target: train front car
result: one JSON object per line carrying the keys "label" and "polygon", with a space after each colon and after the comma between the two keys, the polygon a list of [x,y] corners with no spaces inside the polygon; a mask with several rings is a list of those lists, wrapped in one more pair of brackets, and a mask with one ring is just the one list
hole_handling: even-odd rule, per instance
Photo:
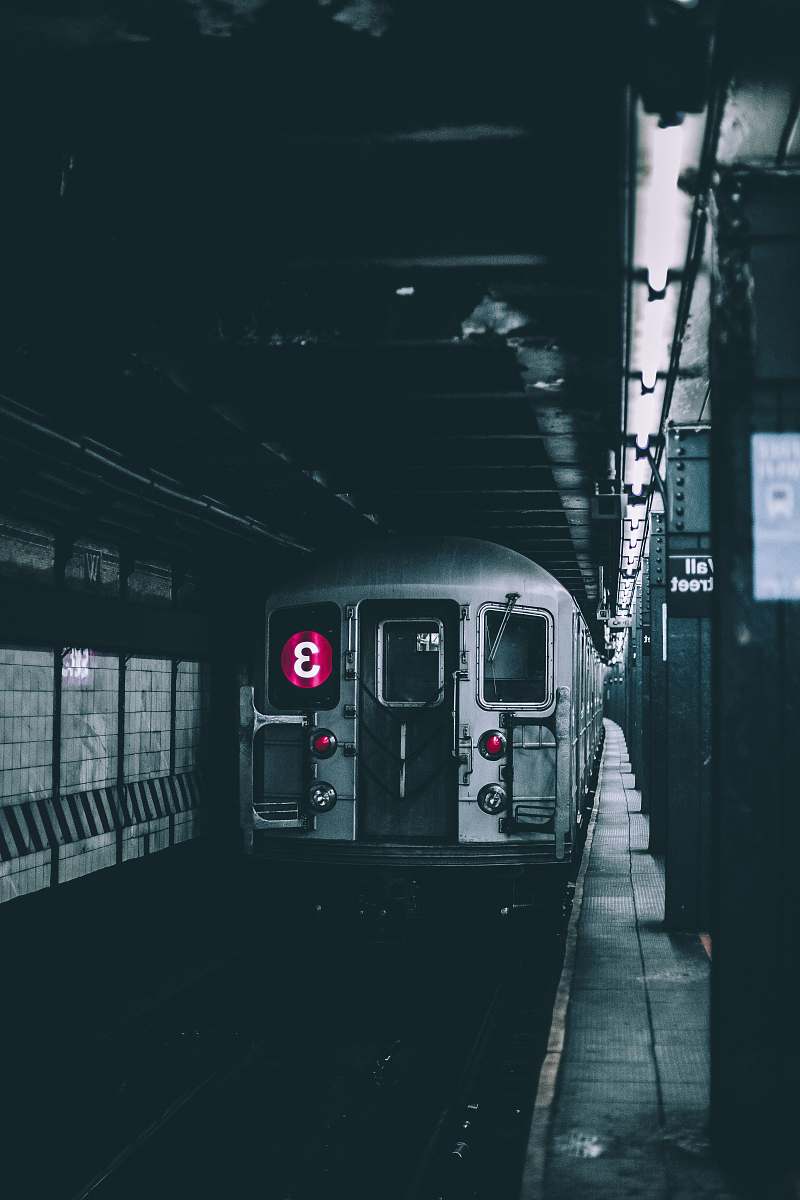
{"label": "train front car", "polygon": [[249,695],[243,702],[243,821],[247,843],[258,856],[275,860],[422,868],[425,864],[515,868],[571,862],[601,736],[599,662],[574,599],[551,575],[517,552],[481,540],[455,538],[374,544],[317,561],[267,602],[264,686],[256,691],[256,737]]}

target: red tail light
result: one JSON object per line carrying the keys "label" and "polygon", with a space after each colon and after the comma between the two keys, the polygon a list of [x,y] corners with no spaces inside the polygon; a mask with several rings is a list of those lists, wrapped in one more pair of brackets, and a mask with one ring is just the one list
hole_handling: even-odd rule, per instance
{"label": "red tail light", "polygon": [[327,729],[317,729],[312,733],[310,741],[310,748],[312,753],[318,758],[325,759],[329,758],[335,753],[338,746],[338,741],[335,734],[331,731]]}
{"label": "red tail light", "polygon": [[485,758],[491,761],[496,761],[505,755],[507,750],[507,740],[505,734],[498,730],[492,730],[483,734],[479,741],[478,748],[481,755]]}

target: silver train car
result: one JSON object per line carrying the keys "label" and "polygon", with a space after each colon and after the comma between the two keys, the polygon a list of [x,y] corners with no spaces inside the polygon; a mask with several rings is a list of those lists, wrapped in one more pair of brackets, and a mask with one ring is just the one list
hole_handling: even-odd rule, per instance
{"label": "silver train car", "polygon": [[406,867],[427,864],[509,866],[570,863],[576,851],[602,741],[602,684],[605,671],[575,600],[549,573],[512,549],[468,537],[376,543],[310,562],[306,570],[268,597],[263,684],[256,693],[243,689],[241,736],[241,816],[247,849],[268,859]]}

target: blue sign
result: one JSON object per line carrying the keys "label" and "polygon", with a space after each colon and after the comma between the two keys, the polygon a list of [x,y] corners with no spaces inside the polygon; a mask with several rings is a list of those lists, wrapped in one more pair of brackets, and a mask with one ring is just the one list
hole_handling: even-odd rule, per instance
{"label": "blue sign", "polygon": [[751,436],[753,545],[753,592],[755,600],[800,600],[800,433],[756,433]]}

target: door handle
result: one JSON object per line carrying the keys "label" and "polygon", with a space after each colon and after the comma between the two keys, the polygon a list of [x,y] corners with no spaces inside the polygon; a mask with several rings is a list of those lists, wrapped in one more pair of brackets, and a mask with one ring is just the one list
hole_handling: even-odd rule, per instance
{"label": "door handle", "polygon": [[452,744],[451,751],[452,757],[458,761],[460,760],[459,729],[459,686],[460,672],[457,670],[452,673],[453,687],[452,732]]}

